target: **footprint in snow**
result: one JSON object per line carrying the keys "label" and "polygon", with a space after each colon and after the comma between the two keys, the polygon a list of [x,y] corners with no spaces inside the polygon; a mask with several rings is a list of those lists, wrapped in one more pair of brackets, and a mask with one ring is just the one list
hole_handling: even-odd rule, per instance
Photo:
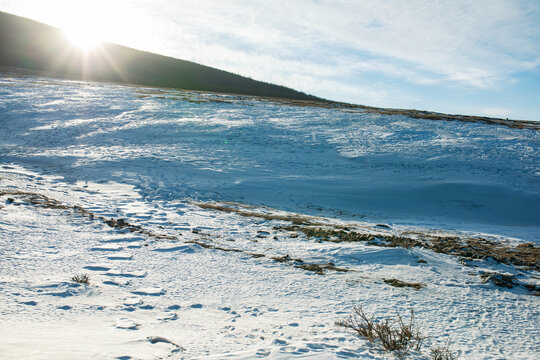
{"label": "footprint in snow", "polygon": [[123,249],[124,248],[120,245],[112,243],[109,244],[99,245],[91,248],[90,250],[93,251],[119,251]]}
{"label": "footprint in snow", "polygon": [[138,297],[128,297],[124,300],[123,304],[126,306],[137,306],[142,304],[144,302]]}
{"label": "footprint in snow", "polygon": [[163,288],[159,287],[148,287],[146,288],[141,288],[131,291],[133,294],[142,295],[155,296],[159,296],[165,294],[166,291]]}
{"label": "footprint in snow", "polygon": [[116,280],[118,281],[109,280],[105,280],[107,281],[103,281],[103,284],[107,285],[118,286],[124,287],[129,285],[130,283],[131,282],[127,280],[125,281]]}
{"label": "footprint in snow", "polygon": [[263,349],[258,349],[255,354],[258,357],[267,357],[271,355],[271,350]]}
{"label": "footprint in snow", "polygon": [[183,225],[175,225],[177,226],[173,226],[173,229],[181,231],[189,231],[192,229],[188,224],[187,226],[185,225],[181,226]]}
{"label": "footprint in snow", "polygon": [[248,306],[244,312],[245,314],[249,314],[249,315],[254,317],[264,314],[257,308],[249,307]]}
{"label": "footprint in snow", "polygon": [[27,301],[21,302],[22,304],[32,306],[36,306],[38,303],[36,301],[30,300],[32,301]]}
{"label": "footprint in snow", "polygon": [[110,235],[112,236],[107,236],[101,239],[100,242],[105,243],[128,243],[135,242],[144,241],[144,238],[140,237],[141,236],[125,235]]}
{"label": "footprint in snow", "polygon": [[47,282],[41,283],[34,286],[35,290],[42,295],[48,295],[60,297],[68,297],[78,295],[83,293],[92,294],[92,291],[88,291],[87,287],[81,284],[76,282],[54,281]]}
{"label": "footprint in snow", "polygon": [[116,321],[115,327],[121,329],[133,330],[137,330],[139,329],[141,325],[133,320],[131,319],[126,318],[122,318]]}
{"label": "footprint in snow", "polygon": [[129,271],[122,270],[118,269],[111,269],[104,274],[108,276],[123,277],[134,277],[141,278],[146,276],[147,275],[146,271],[141,270]]}
{"label": "footprint in snow", "polygon": [[236,322],[236,319],[241,317],[242,316],[235,311],[233,309],[232,311],[230,307],[226,306],[227,307],[222,307],[218,309],[226,312],[233,316],[232,317],[230,320],[232,322]]}
{"label": "footprint in snow", "polygon": [[114,267],[113,266],[112,264],[102,263],[97,263],[93,264],[90,264],[83,267],[84,269],[92,271],[107,271]]}
{"label": "footprint in snow", "polygon": [[298,348],[294,346],[284,346],[279,349],[280,352],[289,354],[294,355],[299,355],[308,352],[310,352],[310,350],[303,348]]}
{"label": "footprint in snow", "polygon": [[171,352],[177,352],[181,350],[186,350],[177,344],[163,337],[159,336],[149,336],[146,340],[152,344],[161,343],[169,344],[173,345],[176,349]]}
{"label": "footprint in snow", "polygon": [[157,318],[159,321],[164,322],[170,321],[174,321],[178,319],[178,314],[173,312],[169,312],[171,313],[165,313]]}
{"label": "footprint in snow", "polygon": [[203,248],[200,245],[196,244],[185,244],[177,245],[179,244],[175,244],[173,245],[169,245],[163,246],[153,249],[153,251],[160,252],[173,252],[190,253],[194,253],[199,251]]}
{"label": "footprint in snow", "polygon": [[127,252],[119,252],[117,253],[116,253],[107,257],[107,259],[112,260],[131,260],[132,258],[132,254]]}
{"label": "footprint in snow", "polygon": [[323,343],[307,343],[306,346],[310,349],[317,351],[321,351],[327,349],[337,349],[338,347],[339,346]]}

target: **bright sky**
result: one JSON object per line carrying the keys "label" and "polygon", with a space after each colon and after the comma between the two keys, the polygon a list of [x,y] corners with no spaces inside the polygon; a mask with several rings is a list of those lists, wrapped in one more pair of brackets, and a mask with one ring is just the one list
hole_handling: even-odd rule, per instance
{"label": "bright sky", "polygon": [[540,121],[540,0],[452,0],[444,1],[422,0],[267,0],[263,1],[243,0],[48,0],[0,0],[0,10],[27,17],[83,35],[91,35],[127,46],[197,62],[261,80],[294,88],[320,97],[359,104],[385,107],[422,109],[450,113],[496,116]]}

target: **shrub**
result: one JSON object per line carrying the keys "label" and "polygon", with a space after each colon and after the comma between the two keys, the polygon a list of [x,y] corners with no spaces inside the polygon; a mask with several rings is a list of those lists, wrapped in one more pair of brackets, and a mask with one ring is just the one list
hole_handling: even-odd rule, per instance
{"label": "shrub", "polygon": [[81,275],[76,275],[71,278],[72,281],[83,284],[88,285],[90,281],[89,275],[87,274],[79,274]]}
{"label": "shrub", "polygon": [[406,324],[398,313],[397,319],[387,319],[377,322],[373,319],[373,316],[369,317],[365,314],[361,306],[354,307],[354,308],[354,314],[347,319],[337,322],[336,325],[344,327],[353,330],[360,336],[371,342],[380,343],[385,350],[393,352],[401,358],[407,355],[411,349],[419,351],[424,338],[415,323],[413,309],[411,311],[410,321]]}
{"label": "shrub", "polygon": [[448,339],[445,344],[444,346],[438,346],[432,349],[431,350],[431,356],[432,360],[455,360],[459,357],[458,356],[453,354],[449,349],[449,339]]}

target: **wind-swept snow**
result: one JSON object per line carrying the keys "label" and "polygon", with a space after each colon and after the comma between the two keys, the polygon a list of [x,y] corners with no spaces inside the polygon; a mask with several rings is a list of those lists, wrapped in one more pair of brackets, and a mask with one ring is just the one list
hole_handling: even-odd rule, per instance
{"label": "wind-swept snow", "polygon": [[[0,317],[0,354],[7,358],[67,359],[102,358],[135,359],[170,358],[384,358],[392,355],[335,325],[359,305],[380,319],[414,311],[416,320],[427,338],[422,353],[412,352],[410,359],[428,359],[430,346],[443,345],[449,336],[452,349],[465,359],[536,358],[540,352],[538,322],[538,268],[499,263],[490,258],[472,260],[414,245],[408,248],[388,246],[387,239],[473,239],[525,247],[540,240],[539,132],[471,123],[426,121],[317,108],[285,106],[251,98],[95,84],[6,75],[0,78]],[[302,226],[363,234],[365,241],[339,242],[320,231],[311,237]],[[508,275],[512,288],[496,286],[492,271]],[[391,279],[425,285],[419,289],[391,286]],[[79,274],[89,274],[89,284],[72,281]]]}

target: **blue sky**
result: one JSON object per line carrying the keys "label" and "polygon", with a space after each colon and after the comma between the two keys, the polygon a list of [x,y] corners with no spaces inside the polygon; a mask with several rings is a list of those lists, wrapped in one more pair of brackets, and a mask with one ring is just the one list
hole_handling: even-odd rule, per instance
{"label": "blue sky", "polygon": [[259,1],[239,0],[152,0],[79,1],[55,0],[46,1],[0,0],[0,10],[31,18],[71,31],[87,31],[100,38],[140,49],[198,62],[261,80],[284,85],[325,98],[372,106],[421,109],[453,113],[540,120],[540,1],[500,0],[451,1],[299,0],[290,1],[272,0]]}

